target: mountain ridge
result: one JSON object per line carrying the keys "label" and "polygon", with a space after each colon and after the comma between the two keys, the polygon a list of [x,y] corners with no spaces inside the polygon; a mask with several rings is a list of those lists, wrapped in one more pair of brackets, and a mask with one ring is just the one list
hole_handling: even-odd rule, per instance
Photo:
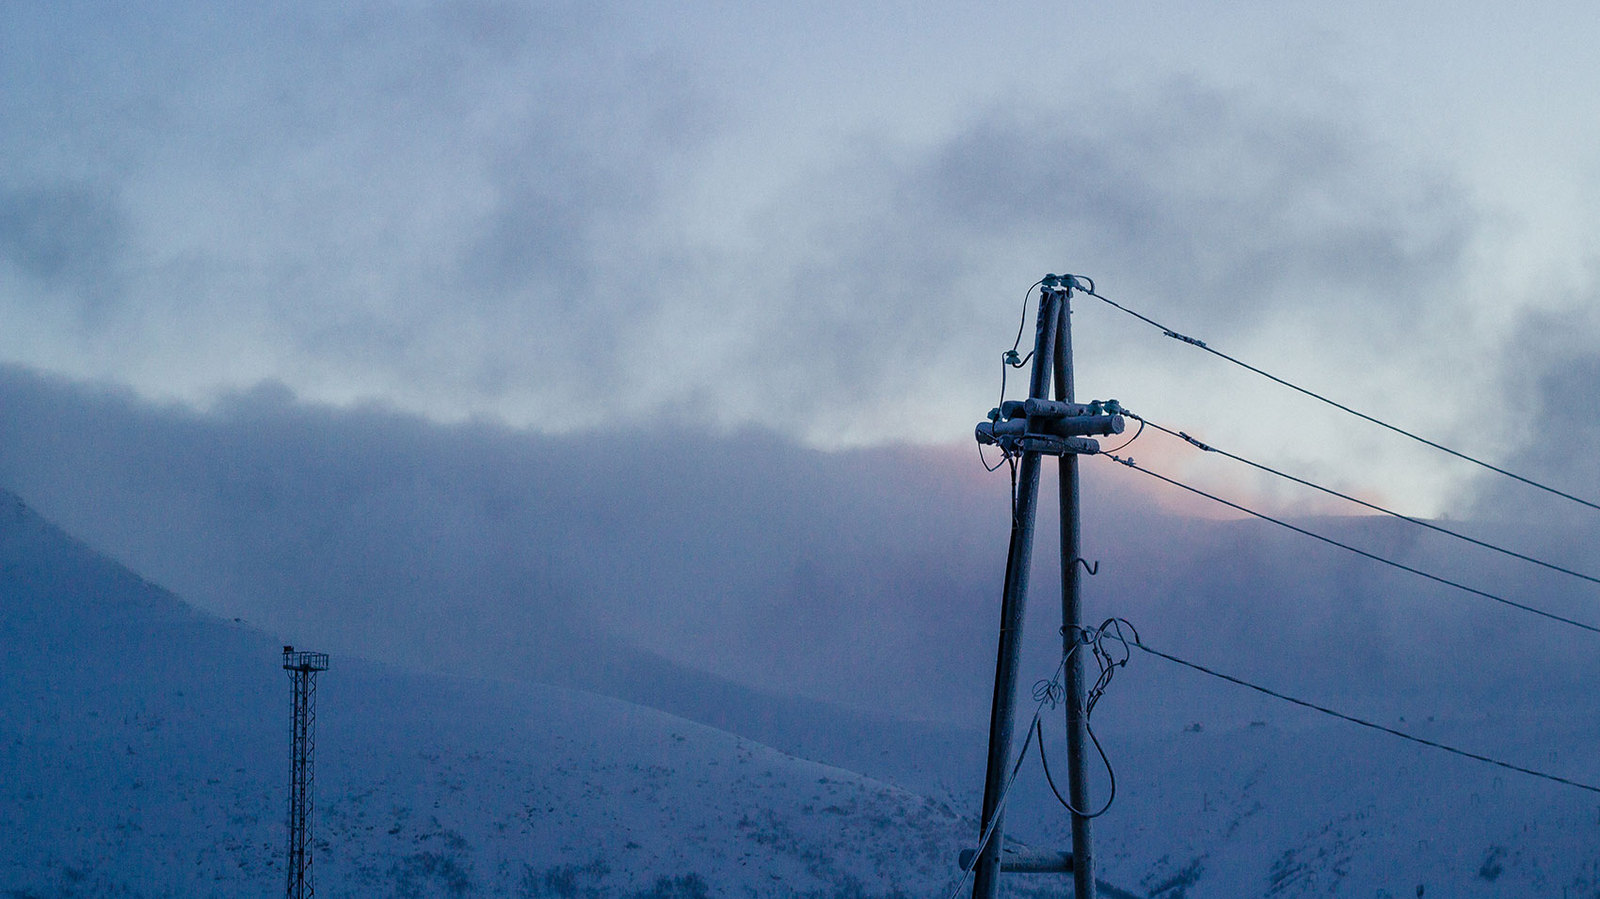
{"label": "mountain ridge", "polygon": [[[697,895],[892,895],[905,884],[928,888],[943,878],[967,825],[947,806],[834,767],[794,758],[750,740],[639,706],[574,690],[407,673],[360,660],[337,659],[320,684],[316,870],[322,895],[692,896]],[[14,895],[267,895],[277,888],[287,756],[287,699],[275,641],[249,627],[212,619],[54,528],[8,492],[0,496],[0,562],[6,601],[0,624],[10,649],[1,665],[0,830],[30,836],[0,855],[0,886]],[[915,851],[856,851],[882,820],[925,834]]]}
{"label": "mountain ridge", "polygon": [[[910,730],[890,735],[880,767],[895,781],[923,777],[945,788],[934,796],[784,753],[754,740],[631,703],[569,688],[426,674],[338,656],[321,682],[315,862],[323,896],[697,897],[719,895],[837,897],[945,895],[958,874],[953,859],[974,840],[977,775],[970,762]],[[26,835],[0,848],[0,893],[16,897],[269,895],[280,890],[289,712],[277,641],[249,626],[207,616],[51,525],[9,493],[0,504],[0,832]],[[1119,675],[1093,722],[1118,778],[1118,800],[1095,828],[1100,877],[1147,899],[1361,895],[1600,896],[1599,808],[1588,795],[1280,706],[1142,656]],[[1593,738],[1600,716],[1589,694],[1549,694],[1540,702],[1441,708],[1426,720],[1372,716],[1405,730],[1583,780],[1600,769]],[[1067,822],[1030,758],[1008,804],[1007,834],[1038,845],[1068,847]],[[1186,678],[1192,721],[1180,728],[1145,720],[1150,701]],[[1057,880],[1008,878],[1008,896],[1058,895]],[[1050,753],[1060,754],[1058,709],[1045,717]]]}

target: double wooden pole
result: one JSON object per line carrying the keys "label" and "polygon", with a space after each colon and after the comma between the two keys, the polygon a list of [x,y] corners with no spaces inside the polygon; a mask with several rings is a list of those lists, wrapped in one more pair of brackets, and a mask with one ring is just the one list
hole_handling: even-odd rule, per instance
{"label": "double wooden pole", "polygon": [[[1002,868],[1005,793],[1013,766],[1012,746],[1016,720],[1016,691],[1040,477],[1041,452],[1024,449],[1019,463],[1003,597],[980,833],[989,835],[973,871],[973,899],[997,899]],[[1081,607],[1079,468],[1077,454],[1069,453],[1059,456],[1059,485],[1063,652],[1067,653],[1065,691],[1070,800],[1076,809],[1088,811],[1086,689],[1083,653],[1071,650],[1085,633]],[[1044,399],[1053,382],[1054,400],[1075,403],[1072,366],[1070,314],[1071,282],[1061,286],[1048,279],[1041,289],[1028,398]],[[1090,819],[1073,811],[1071,865],[1076,899],[1096,899]]]}

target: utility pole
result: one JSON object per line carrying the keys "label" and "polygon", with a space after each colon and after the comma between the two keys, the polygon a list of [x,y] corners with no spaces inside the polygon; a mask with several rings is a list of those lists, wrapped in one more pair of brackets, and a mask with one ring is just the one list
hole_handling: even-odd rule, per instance
{"label": "utility pole", "polygon": [[[1072,651],[1085,633],[1081,602],[1081,551],[1080,540],[1079,453],[1069,452],[1058,456],[1058,487],[1060,518],[1060,558],[1062,593],[1063,651],[1066,656],[1065,689],[1067,743],[1069,762],[1069,799],[1076,810],[1072,812],[1072,866],[1076,899],[1095,899],[1094,861],[1090,833],[1090,820],[1078,811],[1088,811],[1086,690],[1084,653]],[[1072,361],[1071,322],[1071,277],[1058,306],[1058,349],[1054,360],[1055,400],[1073,405],[1075,389]]]}
{"label": "utility pole", "polygon": [[312,873],[312,832],[316,707],[316,674],[329,668],[328,654],[298,651],[287,645],[283,647],[283,668],[291,675],[293,704],[291,778],[288,812],[288,848],[286,862],[286,899],[312,899],[314,892]]}
{"label": "utility pole", "polygon": [[[1036,500],[1038,491],[1040,454],[1036,449],[1022,451],[1013,509],[1002,604],[980,833],[990,836],[979,854],[973,874],[973,899],[995,899],[998,895],[1004,809],[1001,803],[1007,785],[1015,718],[1015,699],[1028,580],[1030,572]],[[1044,399],[1051,370],[1044,361],[1054,356],[1057,299],[1055,291],[1041,291],[1028,398]],[[991,438],[997,422],[992,418],[988,425]],[[981,443],[985,425],[977,426]]]}
{"label": "utility pole", "polygon": [[[1001,872],[1073,873],[1076,899],[1096,899],[1089,817],[1073,812],[1071,855],[1050,854],[1002,861],[1005,792],[1011,776],[1016,690],[1038,488],[1041,455],[1058,456],[1064,653],[1069,653],[1065,681],[1069,766],[1069,795],[1075,809],[1088,810],[1084,665],[1081,653],[1071,651],[1083,633],[1079,572],[1080,546],[1077,455],[1099,452],[1098,444],[1088,436],[1120,433],[1126,425],[1114,403],[1075,404],[1071,361],[1070,294],[1077,282],[1072,276],[1050,275],[1042,279],[1028,400],[1004,403],[976,428],[977,441],[1020,457],[1004,589],[980,833],[983,848],[974,860],[972,899],[997,899]],[[1054,402],[1045,395],[1054,380]]]}

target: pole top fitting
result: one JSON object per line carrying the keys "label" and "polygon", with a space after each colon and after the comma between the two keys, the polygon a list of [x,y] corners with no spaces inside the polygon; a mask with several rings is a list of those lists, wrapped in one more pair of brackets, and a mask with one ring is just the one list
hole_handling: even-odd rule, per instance
{"label": "pole top fitting", "polygon": [[293,647],[285,645],[284,649],[282,666],[284,670],[304,672],[312,672],[329,670],[329,659],[328,654],[315,652],[295,651]]}
{"label": "pole top fitting", "polygon": [[1052,273],[1046,275],[1041,281],[1041,290],[1049,292],[1078,290],[1092,293],[1094,288],[1091,279],[1070,274],[1056,274]]}

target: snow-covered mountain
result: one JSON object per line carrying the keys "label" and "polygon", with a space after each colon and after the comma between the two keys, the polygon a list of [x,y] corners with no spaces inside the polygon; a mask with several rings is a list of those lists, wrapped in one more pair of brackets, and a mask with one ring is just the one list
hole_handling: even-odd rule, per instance
{"label": "snow-covered mountain", "polygon": [[[574,689],[421,675],[340,657],[320,680],[315,868],[322,896],[946,896],[957,852],[973,840],[982,749],[970,732],[881,720],[708,684],[672,667],[636,662],[644,700],[763,737],[759,741],[645,706]],[[0,494],[0,826],[0,896],[271,896],[280,891],[288,753],[288,680],[279,667],[280,638],[205,615],[57,530],[9,494]],[[1095,727],[1117,772],[1117,803],[1095,826],[1101,877],[1135,895],[1159,899],[1268,896],[1600,896],[1600,795],[1474,762],[1290,708],[1138,653],[1096,712]],[[1373,713],[1382,723],[1586,782],[1600,782],[1600,710],[1581,673],[1565,672],[1574,687],[1529,697],[1535,678],[1416,721]],[[1067,825],[1031,759],[1013,793],[1008,833],[1039,845],[1067,846]],[[1071,890],[1060,877],[1014,875],[1006,895],[1060,895]],[[1178,685],[1195,701],[1193,720],[1177,725],[1172,707],[1151,715],[1151,700]],[[1060,758],[1059,725],[1050,720],[1051,758]]]}
{"label": "snow-covered mountain", "polygon": [[[338,659],[320,679],[315,868],[320,896],[504,896],[919,895],[939,890],[971,825],[948,806],[843,770],[794,758],[752,741],[654,710],[578,691],[410,675],[359,660]],[[11,494],[0,494],[0,829],[0,891],[9,896],[255,896],[281,891],[290,696],[276,640],[246,627],[208,618],[53,528]]]}

